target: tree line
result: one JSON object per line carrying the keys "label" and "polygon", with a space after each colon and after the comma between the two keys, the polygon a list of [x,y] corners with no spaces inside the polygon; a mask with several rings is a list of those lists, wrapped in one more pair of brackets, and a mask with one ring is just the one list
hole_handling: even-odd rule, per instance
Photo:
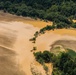
{"label": "tree line", "polygon": [[76,1],[74,0],[0,0],[0,9],[8,12],[14,14],[18,15],[27,16],[39,18],[49,20],[55,21],[53,20],[58,21],[56,20],[58,17],[65,18],[69,18],[67,17],[76,19],[76,7],[75,9],[76,5]]}
{"label": "tree line", "polygon": [[[4,12],[8,12],[12,14],[17,14],[15,15],[21,16],[19,15],[26,17],[26,16],[31,17],[36,19],[39,18],[44,20],[46,21],[50,20],[48,21],[53,21],[56,26],[57,24],[57,28],[65,28],[63,27],[69,28],[70,26],[71,25],[72,25],[72,20],[75,19],[76,19],[76,0],[0,0],[0,10],[3,10]],[[73,27],[75,27],[76,29],[76,26],[74,26],[76,24],[73,24]]]}
{"label": "tree line", "polygon": [[[35,52],[34,54],[36,61],[37,61],[41,64],[43,65],[43,68],[45,63],[53,63],[53,70],[52,75],[76,75],[76,56],[74,59],[69,53],[65,52],[59,53],[57,56],[54,54],[48,51],[43,51],[45,52]],[[47,65],[45,68],[46,69],[47,69]],[[75,54],[76,54],[76,53],[75,52]]]}

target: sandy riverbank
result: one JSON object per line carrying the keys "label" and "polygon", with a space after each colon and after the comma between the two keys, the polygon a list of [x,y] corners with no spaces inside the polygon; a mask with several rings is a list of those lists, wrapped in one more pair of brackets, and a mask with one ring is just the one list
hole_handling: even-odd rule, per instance
{"label": "sandy riverbank", "polygon": [[[10,73],[12,73],[12,75],[14,75],[14,74],[18,75],[32,75],[30,68],[30,66],[34,59],[33,52],[32,54],[31,50],[33,46],[33,44],[28,40],[31,38],[32,38],[34,33],[42,27],[44,27],[47,23],[48,22],[44,22],[39,20],[33,20],[29,18],[25,18],[11,15],[10,14],[0,13],[0,46],[3,47],[4,50],[3,55],[0,54],[3,58],[4,57],[5,53],[4,54],[6,48],[7,50],[8,54],[5,55],[7,56],[11,56],[10,53],[11,52],[8,52],[9,50],[14,52],[11,54],[13,54],[12,57],[8,58],[10,59],[11,62],[11,60],[16,61],[14,65],[17,65],[17,72],[16,72],[14,72],[14,69],[15,68],[14,66],[12,70],[11,70],[8,70],[10,68],[8,66],[7,68],[3,66],[2,65],[3,69],[6,68],[8,71],[8,72],[6,72],[8,74],[5,74],[0,71],[0,75],[10,75]],[[76,31],[74,30],[65,29],[61,29],[59,30],[51,31],[42,35],[38,37],[35,45],[37,46],[37,51],[39,51],[50,50],[50,45],[56,41],[61,39],[70,40],[76,40]],[[0,64],[1,62],[2,64],[1,60],[2,61],[0,56]],[[13,56],[16,59],[12,59]],[[19,74],[16,74],[18,71]],[[5,60],[6,58],[6,57],[4,58]],[[9,71],[11,71],[10,72],[9,74]],[[13,74],[13,73],[13,72],[15,73]]]}
{"label": "sandy riverbank", "polygon": [[20,69],[20,70],[24,71],[27,75],[31,75],[30,66],[30,65],[34,58],[33,55],[30,50],[32,49],[32,45],[30,41],[29,43],[29,40],[32,36],[36,30],[32,25],[25,24],[21,22],[0,22],[0,45],[8,49],[12,50],[17,54],[16,59],[17,57],[16,61],[18,62]]}
{"label": "sandy riverbank", "polygon": [[5,21],[9,22],[13,21],[22,22],[26,24],[30,24],[34,26],[34,27],[38,27],[41,28],[47,25],[52,25],[52,22],[48,21],[49,22],[45,22],[42,20],[38,19],[36,20],[29,17],[25,17],[13,15],[8,13],[3,13],[1,10],[0,13],[0,21]]}

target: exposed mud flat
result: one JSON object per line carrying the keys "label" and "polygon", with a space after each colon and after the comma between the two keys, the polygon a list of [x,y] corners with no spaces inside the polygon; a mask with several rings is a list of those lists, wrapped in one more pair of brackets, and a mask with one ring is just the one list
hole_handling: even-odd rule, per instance
{"label": "exposed mud flat", "polygon": [[[32,38],[34,33],[42,27],[44,27],[44,22],[40,21],[39,20],[35,22],[35,20],[29,19],[30,18],[26,19],[22,17],[19,17],[14,15],[14,16],[9,14],[1,13],[0,14],[0,75],[32,75],[31,70],[31,63],[33,63],[34,59],[33,53],[31,52],[31,48],[32,49],[34,45],[33,43],[28,40],[31,38]],[[75,45],[74,45],[76,42],[76,32],[75,30],[71,30],[63,29],[61,30],[57,30],[49,32],[46,33],[38,37],[36,42],[35,46],[37,46],[37,51],[51,50],[50,49],[52,44],[57,41],[60,40],[65,40],[60,43],[62,44],[64,43],[67,47],[67,45],[71,47],[75,47],[76,49]],[[40,68],[39,72],[43,72],[45,73],[43,69],[39,64],[39,66],[35,64],[36,67]],[[68,40],[71,40],[72,41],[70,44]],[[28,19],[28,23],[26,22]],[[40,22],[40,26],[38,26],[39,24]],[[71,34],[74,33],[74,35]],[[35,23],[34,25],[32,24]],[[67,40],[66,42],[64,41]],[[37,27],[36,25],[37,23]],[[72,46],[73,44],[74,46]],[[46,26],[46,23],[45,24]],[[52,69],[51,70],[52,72]]]}
{"label": "exposed mud flat", "polygon": [[[6,62],[8,61],[5,62],[9,63],[11,60],[11,66],[12,64],[13,66],[12,61],[16,64],[13,64],[17,67],[16,68],[18,70],[18,74],[18,75],[22,74],[20,75],[32,75],[31,70],[31,66],[30,66],[33,61],[34,61],[34,57],[32,52],[31,51],[32,47],[33,49],[33,43],[28,40],[31,38],[32,38],[34,33],[38,30],[40,29],[35,27],[34,27],[31,25],[20,22],[13,21],[11,22],[0,22],[0,46],[4,49],[0,49],[1,50],[0,54],[1,56],[5,56],[6,55],[7,57],[5,57],[5,61],[7,58],[8,56],[10,61]],[[46,39],[48,39],[46,38],[50,35],[47,36],[46,34],[42,35],[43,37],[39,36],[41,37],[37,39],[40,39],[39,41],[37,40],[38,46],[40,51],[41,49],[43,47],[43,49],[44,49],[43,44],[41,45],[43,45],[42,47],[40,45],[41,43],[40,43],[42,39],[44,39],[44,36]],[[7,74],[10,75],[10,70],[11,72],[10,67],[9,68],[8,64],[5,64],[8,66],[8,70],[6,67],[3,69],[7,69],[8,71],[8,73],[5,73],[1,71],[1,72],[0,74],[7,75]],[[41,72],[45,71],[44,70],[40,65],[41,68],[40,71]],[[14,72],[13,70],[12,73],[13,71],[12,75],[15,75],[13,74],[17,73],[17,71],[16,71]],[[14,54],[9,53],[12,51]],[[6,51],[9,52],[7,55]],[[11,69],[14,70],[15,66],[14,68]],[[47,45],[45,44],[46,42],[46,40],[45,42],[44,44]],[[5,72],[7,71],[5,70],[4,70]],[[39,68],[39,66],[37,67],[38,68]],[[47,40],[47,44],[48,42]],[[37,66],[36,64],[35,66]]]}
{"label": "exposed mud flat", "polygon": [[58,44],[59,46],[59,44],[64,46],[68,48],[70,48],[76,50],[76,45],[75,47],[76,41],[76,37],[74,36],[70,36],[69,34],[65,35],[56,34],[51,32],[52,33],[45,33],[45,34],[38,37],[37,40],[36,44],[38,52],[39,50],[43,51],[46,50],[50,50],[50,48],[56,44],[57,45]]}
{"label": "exposed mud flat", "polygon": [[[0,66],[0,69],[2,69],[2,70],[0,71],[0,75],[25,75],[26,74],[26,75],[31,75],[31,71],[30,71],[30,64],[32,60],[34,59],[33,55],[30,50],[32,49],[32,45],[31,42],[29,42],[29,39],[32,37],[35,31],[38,29],[34,29],[34,27],[31,25],[26,24],[26,25],[24,23],[21,23],[21,22],[0,22],[0,45],[1,47],[0,47],[0,57],[2,60],[0,60],[1,63],[3,64],[3,62],[5,63],[5,65],[4,68],[2,66]],[[11,63],[12,66],[11,67],[9,67],[10,66],[9,63]],[[25,72],[25,74],[22,72],[21,71],[24,71]],[[17,74],[17,70],[20,70],[18,71],[18,74]],[[11,55],[11,52],[14,53]],[[9,60],[7,60],[7,57],[8,57]],[[16,66],[16,67],[13,67],[13,66]],[[14,64],[12,62],[14,62]],[[5,66],[7,66],[6,68]],[[9,68],[7,69],[7,67]],[[5,69],[7,69],[6,71]],[[4,56],[7,56],[7,57]],[[9,74],[12,73],[12,74]],[[8,52],[6,53],[6,52]],[[3,58],[5,58],[3,59]],[[6,59],[4,60],[4,59]],[[3,62],[2,61],[3,60]],[[10,68],[12,68],[10,69]],[[11,70],[11,69],[13,69]],[[13,71],[11,72],[11,71]],[[8,72],[6,73],[6,72]],[[7,54],[8,53],[8,54]],[[5,62],[4,61],[5,61]],[[6,63],[5,63],[6,62]],[[3,69],[4,69],[4,70]],[[20,72],[21,72],[21,73]]]}
{"label": "exposed mud flat", "polygon": [[[20,70],[17,63],[15,62],[16,60],[15,55],[16,57],[16,53],[11,50],[8,49],[3,47],[0,47],[0,75],[25,75],[25,73]],[[14,61],[13,62],[13,60],[14,60]]]}
{"label": "exposed mud flat", "polygon": [[65,35],[74,36],[75,38],[76,35],[76,29],[57,29],[53,31],[50,31],[56,34],[64,35],[67,36]]}
{"label": "exposed mud flat", "polygon": [[48,21],[49,22],[45,22],[42,20],[38,19],[36,20],[29,17],[25,17],[13,15],[8,13],[3,13],[1,10],[0,13],[0,21],[5,21],[9,22],[13,21],[22,22],[26,24],[30,24],[34,26],[34,27],[38,27],[41,28],[47,25],[52,25],[52,22]]}
{"label": "exposed mud flat", "polygon": [[67,49],[68,48],[74,50],[76,53],[76,40],[60,40],[56,41],[51,45],[52,47],[56,45],[61,45],[65,48]]}

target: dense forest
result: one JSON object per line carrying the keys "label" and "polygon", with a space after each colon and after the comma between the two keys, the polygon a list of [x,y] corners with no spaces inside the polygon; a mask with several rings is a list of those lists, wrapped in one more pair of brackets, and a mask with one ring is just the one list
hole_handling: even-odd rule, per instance
{"label": "dense forest", "polygon": [[[47,73],[48,70],[48,67],[44,65],[46,64],[44,63],[53,63],[53,70],[52,75],[76,75],[76,52],[73,53],[75,53],[75,57],[74,59],[74,55],[70,55],[68,52],[64,52],[60,53],[56,56],[56,55],[48,51],[43,51],[45,52],[38,52],[34,53],[34,55],[36,59],[39,63],[43,65],[43,66]],[[45,74],[47,75],[49,74]]]}
{"label": "dense forest", "polygon": [[[62,28],[66,27],[64,28],[70,27],[70,26],[72,23],[71,19],[72,21],[72,19],[76,19],[76,0],[0,0],[0,10],[4,10],[4,12],[8,12],[12,14],[16,14],[16,15],[20,16],[20,15],[25,17],[26,16],[32,17],[36,19],[38,18],[43,19],[46,21],[49,20],[54,22],[54,25],[56,23],[57,24],[57,28]],[[75,25],[76,25],[76,24],[72,24]],[[76,26],[73,26],[75,27],[76,27]]]}
{"label": "dense forest", "polygon": [[5,13],[6,11],[13,14],[19,15],[32,17],[36,18],[40,18],[41,19],[53,21],[59,23],[59,21],[64,22],[68,24],[69,22],[68,23],[67,18],[72,19],[76,19],[76,0],[0,0],[0,10],[4,10]]}

